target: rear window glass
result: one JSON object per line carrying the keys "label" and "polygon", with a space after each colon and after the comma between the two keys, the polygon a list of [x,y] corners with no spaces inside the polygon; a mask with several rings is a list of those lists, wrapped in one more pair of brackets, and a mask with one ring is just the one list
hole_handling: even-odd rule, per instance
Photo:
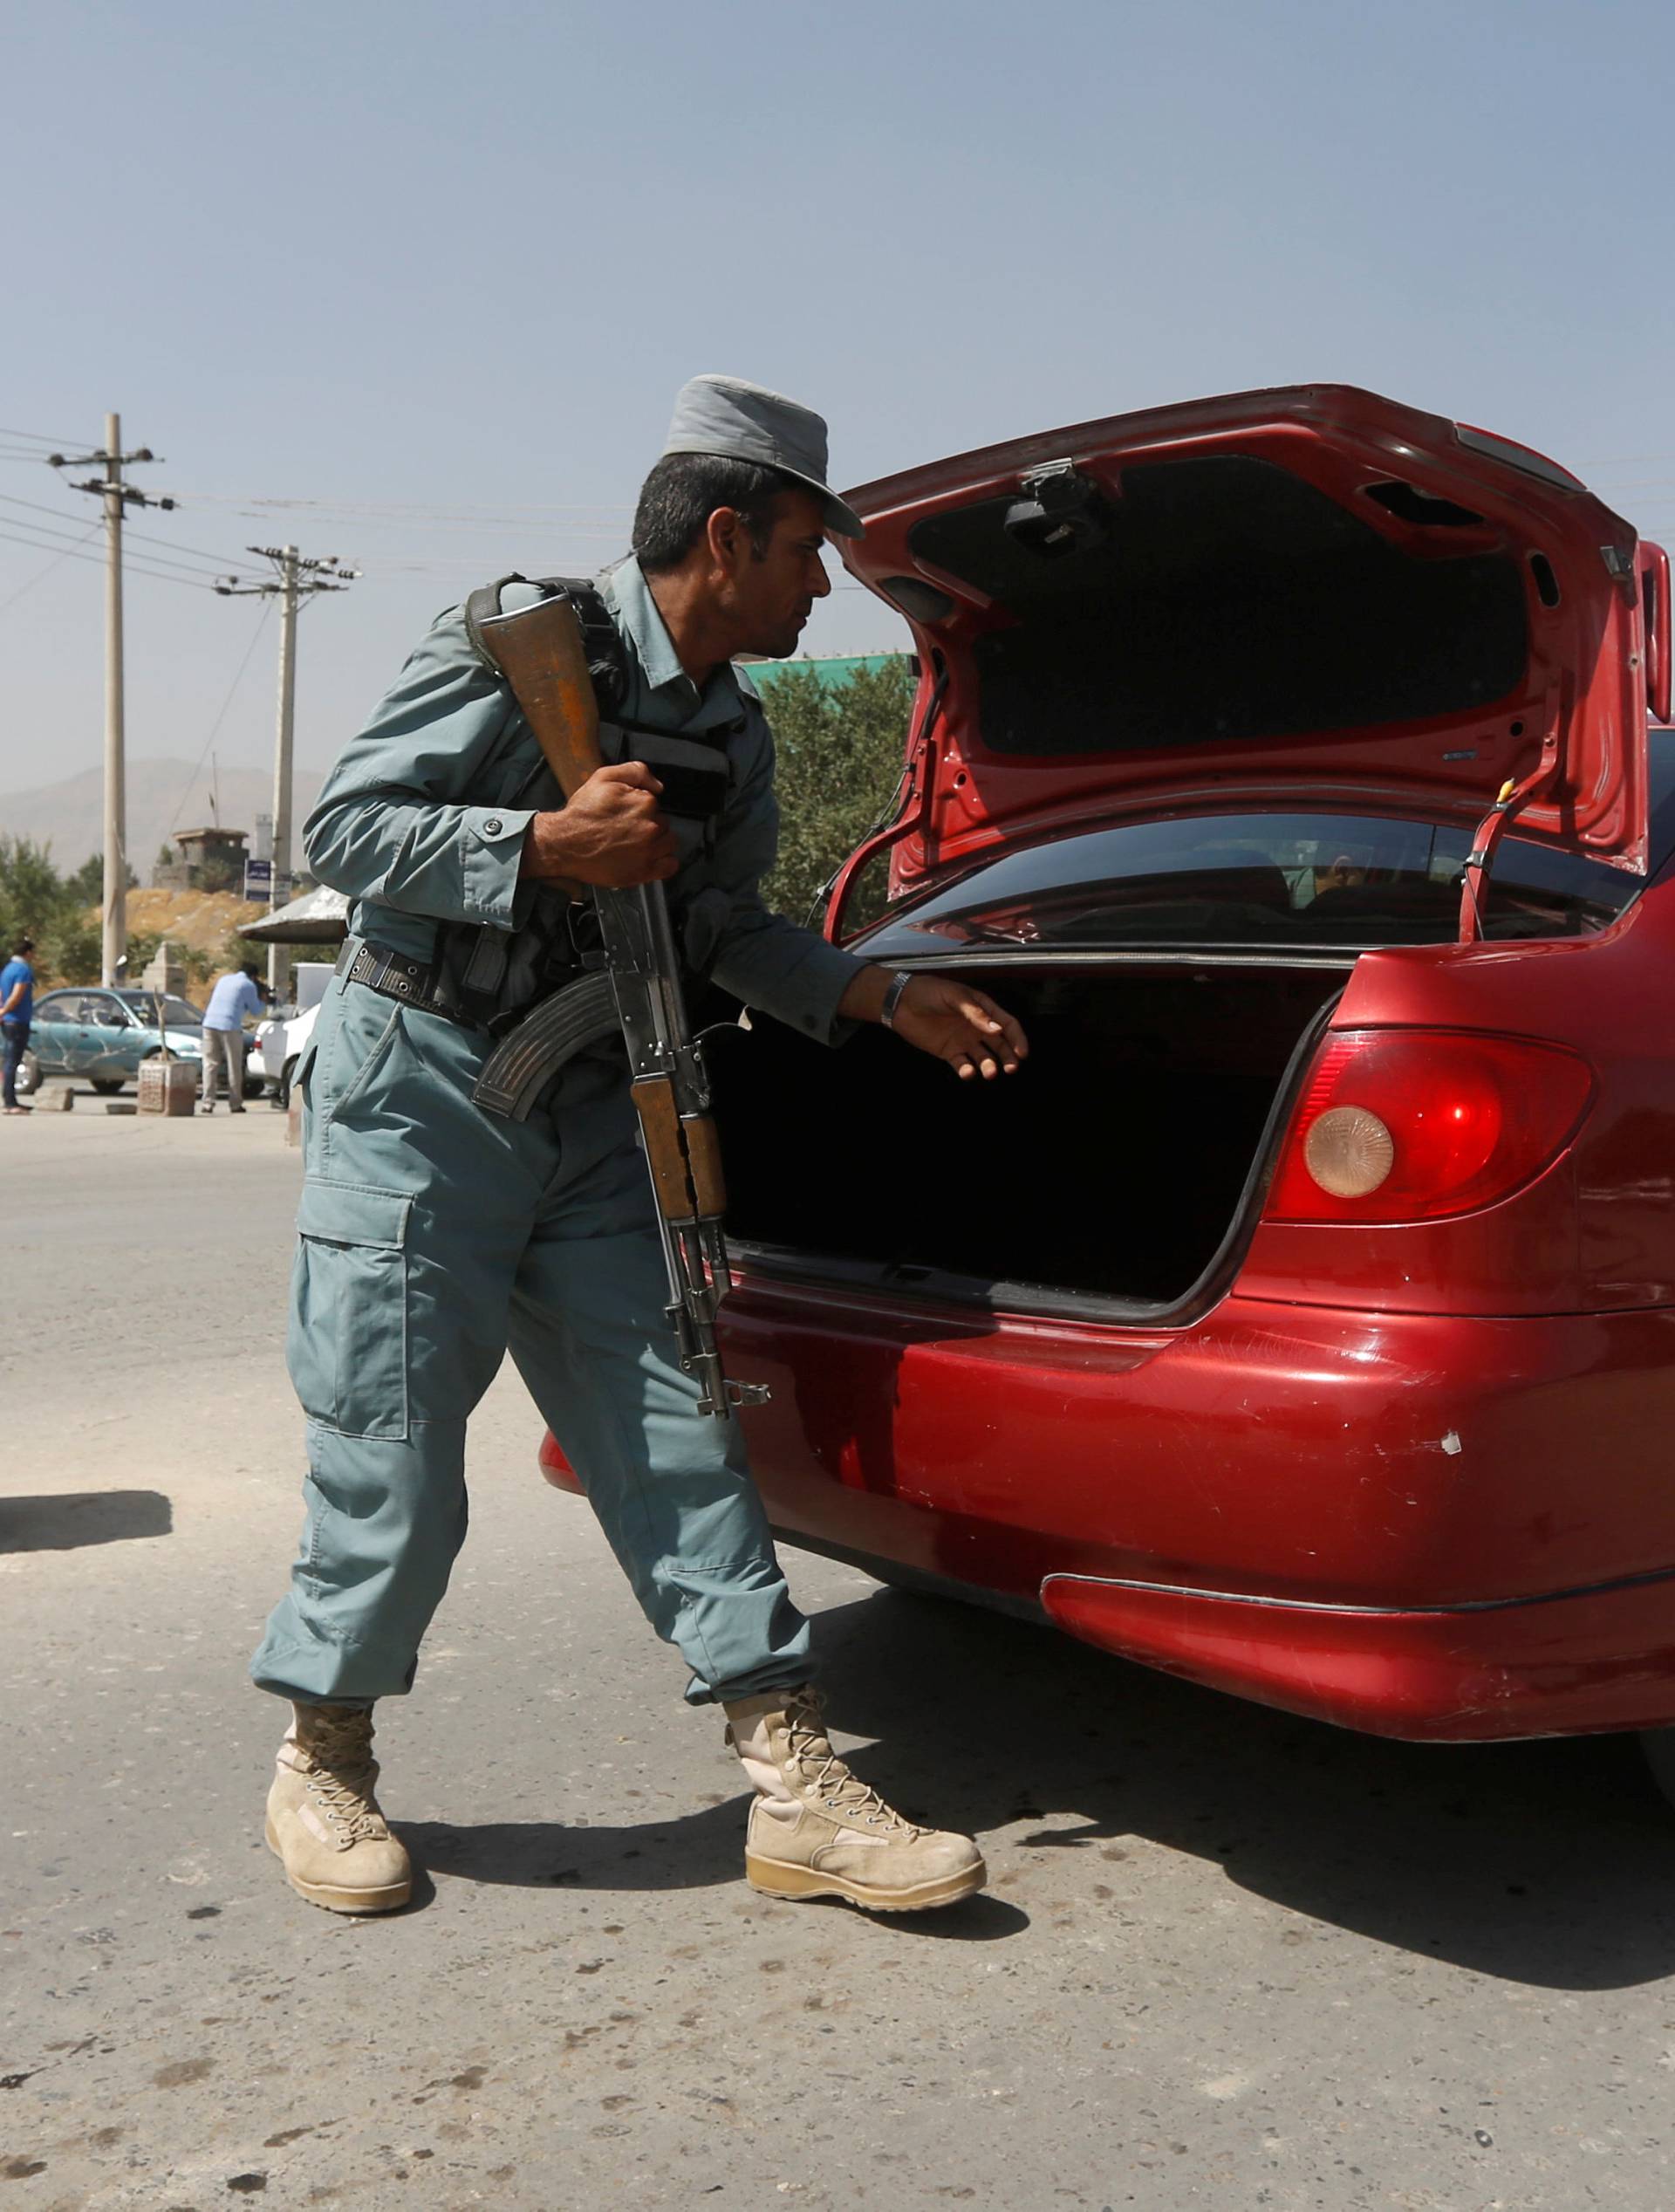
{"label": "rear window glass", "polygon": [[[865,944],[870,958],[927,952],[938,942],[1076,947],[1159,943],[1365,947],[1446,942],[1455,936],[1470,832],[1425,823],[1343,814],[1251,812],[1145,822],[1080,834],[1014,853],[977,870],[882,927]],[[1483,934],[1493,940],[1590,935],[1617,918],[1646,881],[1595,861],[1508,837],[1500,847],[1492,874]],[[1675,733],[1655,733],[1651,751],[1654,870],[1675,845]]]}
{"label": "rear window glass", "polygon": [[1007,620],[975,641],[982,743],[997,754],[1048,756],[1178,748],[1473,712],[1514,691],[1524,674],[1528,647],[1524,583],[1515,559],[1500,553],[1446,554],[1430,536],[1422,558],[1401,551],[1360,515],[1275,462],[1224,455],[1125,468],[1118,495],[1098,503],[1092,540],[1056,558],[1043,558],[1005,528],[1011,498],[988,499],[925,519],[911,533],[916,557],[977,586],[1002,606]]}

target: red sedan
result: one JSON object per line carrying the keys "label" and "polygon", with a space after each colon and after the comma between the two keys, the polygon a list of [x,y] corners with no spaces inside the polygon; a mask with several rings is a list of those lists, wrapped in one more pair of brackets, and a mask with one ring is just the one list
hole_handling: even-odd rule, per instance
{"label": "red sedan", "polygon": [[1303,1714],[1410,1739],[1466,1740],[1675,1725],[1675,736],[1647,729],[1670,716],[1669,561],[1558,465],[1505,440],[1343,387],[1252,393],[1072,427],[885,479],[851,496],[868,526],[850,565],[914,628],[923,675],[898,818],[853,859],[831,901],[830,935],[887,870],[884,918],[844,941],[888,965],[973,976],[1023,1019],[1033,1052],[1016,1078],[973,1085],[871,1030],[832,1054],[767,1021],[723,1035],[714,1056],[738,1284],[724,1311],[728,1370],[773,1394],[746,1418],[760,1483],[782,1536],[879,1573],[1042,1615],[1105,1650]]}

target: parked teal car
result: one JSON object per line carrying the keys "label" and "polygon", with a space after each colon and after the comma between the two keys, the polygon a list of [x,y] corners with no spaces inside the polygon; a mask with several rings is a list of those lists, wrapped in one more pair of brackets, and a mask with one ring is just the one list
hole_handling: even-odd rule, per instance
{"label": "parked teal car", "polygon": [[[30,1046],[19,1072],[18,1091],[34,1090],[46,1077],[61,1076],[89,1081],[97,1092],[113,1093],[135,1079],[141,1061],[158,1054],[165,1042],[171,1055],[198,1065],[202,1059],[202,1013],[187,1000],[170,995],[162,1001],[162,1037],[160,1042],[157,1002],[148,991],[71,986],[52,991],[36,1001]],[[259,1095],[263,1087],[259,1058],[246,1076],[246,1097]],[[246,1034],[247,1065],[255,1037]]]}

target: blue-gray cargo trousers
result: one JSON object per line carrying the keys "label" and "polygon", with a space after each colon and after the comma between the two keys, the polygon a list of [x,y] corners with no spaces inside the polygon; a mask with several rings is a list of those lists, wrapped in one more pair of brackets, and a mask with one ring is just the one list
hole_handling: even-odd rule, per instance
{"label": "blue-gray cargo trousers", "polygon": [[668,1289],[620,1053],[572,1063],[552,1107],[520,1126],[486,1118],[469,1096],[486,1048],[477,1034],[338,979],[330,986],[304,1066],[304,1174],[288,1348],[291,1373],[308,1419],[307,1517],[299,1556],[250,1669],[258,1686],[302,1702],[359,1702],[406,1692],[466,1529],[465,1422],[509,1349],[537,1407],[583,1481],[591,1506],[652,1624],[689,1665],[688,1700],[699,1703],[797,1684],[810,1676],[808,1628],[788,1593],[735,1424],[697,1413],[697,1387],[680,1370],[665,1311]]}

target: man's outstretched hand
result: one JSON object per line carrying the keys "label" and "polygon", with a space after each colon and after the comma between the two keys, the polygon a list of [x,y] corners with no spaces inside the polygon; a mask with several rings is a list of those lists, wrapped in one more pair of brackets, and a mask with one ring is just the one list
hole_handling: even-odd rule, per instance
{"label": "man's outstretched hand", "polygon": [[[938,976],[914,975],[907,983],[896,1005],[892,1029],[907,1043],[948,1063],[963,1080],[1015,1073],[1029,1049],[1019,1023],[982,991]],[[852,1018],[879,1020],[892,971],[870,966],[854,978],[840,1003],[839,1012]]]}

